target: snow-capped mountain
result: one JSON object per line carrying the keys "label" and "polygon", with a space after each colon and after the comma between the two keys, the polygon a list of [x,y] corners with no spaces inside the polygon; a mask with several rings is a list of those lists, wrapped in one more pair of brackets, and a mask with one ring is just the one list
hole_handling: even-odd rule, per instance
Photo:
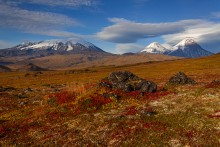
{"label": "snow-capped mountain", "polygon": [[204,49],[192,39],[191,38],[187,38],[181,41],[176,45],[172,48],[175,49],[169,53],[168,54],[168,55],[184,57],[194,58],[206,56],[212,55],[212,53]]}
{"label": "snow-capped mountain", "polygon": [[168,49],[164,47],[160,44],[158,42],[154,42],[144,48],[141,52],[146,53],[163,54],[167,53],[170,51]]}
{"label": "snow-capped mountain", "polygon": [[76,38],[70,38],[72,39],[54,40],[49,40],[37,42],[31,42],[23,43],[14,47],[7,49],[0,50],[0,56],[23,56],[21,55],[27,56],[25,55],[34,56],[45,56],[55,54],[63,54],[76,53],[95,52],[105,53],[104,51],[93,44],[82,39]]}
{"label": "snow-capped mountain", "polygon": [[169,48],[167,48],[156,42],[154,42],[144,48],[141,52],[142,53],[149,53],[164,54],[174,56],[185,57],[190,58],[194,58],[206,56],[212,55],[212,53],[204,49],[191,38],[187,38],[181,41],[176,45],[172,47],[173,46],[169,46]]}

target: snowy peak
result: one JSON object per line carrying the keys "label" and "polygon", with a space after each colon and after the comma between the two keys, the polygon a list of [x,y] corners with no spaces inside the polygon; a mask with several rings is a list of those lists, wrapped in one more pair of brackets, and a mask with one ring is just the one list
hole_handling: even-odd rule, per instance
{"label": "snowy peak", "polygon": [[69,39],[53,40],[49,40],[37,42],[31,42],[23,43],[14,47],[6,49],[0,50],[0,56],[5,56],[3,57],[11,56],[9,57],[18,56],[26,56],[39,57],[52,55],[59,54],[63,55],[70,54],[89,54],[98,53],[103,54],[107,53],[93,44],[82,39],[78,38],[71,38]]}
{"label": "snowy peak", "polygon": [[168,49],[167,49],[157,42],[154,42],[144,48],[141,52],[150,53],[154,53],[157,54],[155,53],[162,54],[168,51]]}
{"label": "snowy peak", "polygon": [[176,45],[175,44],[174,49],[184,49],[188,46],[196,45],[199,46],[196,41],[195,41],[191,38],[187,38],[181,41]]}
{"label": "snowy peak", "polygon": [[176,56],[191,58],[195,58],[200,57],[212,55],[212,53],[204,49],[195,41],[191,38],[187,38],[181,41],[176,45],[175,44],[174,49],[173,51],[169,53],[169,55]]}
{"label": "snowy peak", "polygon": [[20,45],[24,47],[20,47],[21,50],[26,49],[46,49],[50,48],[54,50],[59,50],[60,48],[64,48],[63,49],[68,51],[73,50],[76,46],[80,47],[79,46],[87,48],[97,48],[96,46],[91,43],[88,42],[82,39],[78,38],[70,38],[72,39],[60,40],[48,40],[35,43],[28,43]]}
{"label": "snowy peak", "polygon": [[147,53],[164,54],[174,56],[185,57],[190,58],[194,58],[206,56],[212,55],[212,53],[202,48],[196,41],[191,38],[188,38],[184,39],[174,46],[173,47],[165,43],[166,47],[163,46],[157,42],[154,42],[144,48],[141,52],[143,53]]}
{"label": "snowy peak", "polygon": [[157,42],[153,42],[146,47],[148,48],[165,48]]}

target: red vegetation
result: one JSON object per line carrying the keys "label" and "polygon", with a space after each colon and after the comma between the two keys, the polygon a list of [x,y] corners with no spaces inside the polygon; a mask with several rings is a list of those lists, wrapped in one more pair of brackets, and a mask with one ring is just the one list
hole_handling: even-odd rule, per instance
{"label": "red vegetation", "polygon": [[94,110],[101,108],[102,106],[107,104],[113,102],[112,99],[108,98],[105,98],[103,95],[99,94],[94,94],[96,95],[92,95],[87,99],[83,99],[80,105],[80,108],[82,109],[76,111],[84,111],[89,109],[87,108],[96,109]]}
{"label": "red vegetation", "polygon": [[138,111],[135,106],[131,106],[131,107],[126,108],[124,115],[133,115],[137,114]]}
{"label": "red vegetation", "polygon": [[151,129],[155,131],[165,131],[167,128],[168,127],[164,124],[160,122],[156,121],[157,122],[149,122],[145,123],[143,122],[142,124],[145,129]]}
{"label": "red vegetation", "polygon": [[197,133],[197,131],[196,130],[192,130],[187,132],[184,134],[189,140],[190,140],[195,137],[196,137]]}
{"label": "red vegetation", "polygon": [[174,92],[166,91],[158,91],[160,92],[150,93],[146,93],[144,96],[145,99],[154,100],[156,100],[160,98],[161,97],[162,97],[172,94],[176,94]]}
{"label": "red vegetation", "polygon": [[76,97],[74,93],[71,93],[67,91],[61,91],[61,92],[49,95],[49,100],[53,100],[51,99],[56,100],[54,101],[58,104],[61,104],[68,103],[75,100]]}
{"label": "red vegetation", "polygon": [[126,95],[130,97],[137,98],[140,96],[141,92],[139,91],[132,91],[126,94]]}
{"label": "red vegetation", "polygon": [[90,107],[94,107],[99,108],[103,105],[107,104],[112,102],[112,100],[108,98],[106,98],[101,95],[95,95],[90,97],[91,102]]}
{"label": "red vegetation", "polygon": [[220,118],[220,110],[218,110],[214,112],[215,113],[207,116],[210,118]]}
{"label": "red vegetation", "polygon": [[7,131],[6,130],[3,126],[0,126],[0,138],[5,136]]}
{"label": "red vegetation", "polygon": [[206,88],[215,88],[220,87],[220,81],[214,81],[209,84],[204,87]]}

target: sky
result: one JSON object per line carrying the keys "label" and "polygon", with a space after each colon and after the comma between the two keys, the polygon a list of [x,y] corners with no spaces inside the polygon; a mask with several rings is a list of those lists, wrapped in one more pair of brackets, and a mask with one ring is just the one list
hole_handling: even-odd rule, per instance
{"label": "sky", "polygon": [[188,37],[192,38],[200,44],[205,49],[214,53],[220,52],[220,0],[0,0],[0,49],[14,46],[29,41],[33,42],[38,41],[54,39],[75,38],[81,38],[90,42],[108,52],[120,54],[127,52],[138,52],[152,42],[159,42],[165,46],[174,45],[180,41]]}

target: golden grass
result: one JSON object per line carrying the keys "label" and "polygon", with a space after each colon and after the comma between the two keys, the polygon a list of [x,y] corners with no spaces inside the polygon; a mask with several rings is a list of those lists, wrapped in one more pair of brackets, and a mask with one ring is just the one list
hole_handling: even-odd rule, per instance
{"label": "golden grass", "polygon": [[[1,92],[0,99],[1,102],[0,107],[0,145],[5,146],[89,146],[206,146],[220,146],[220,125],[219,121],[220,115],[220,85],[209,86],[208,89],[206,85],[215,79],[220,79],[220,55],[213,55],[213,56],[195,59],[185,59],[174,61],[155,62],[132,65],[120,66],[109,66],[95,67],[88,69],[95,72],[76,72],[72,73],[67,71],[46,71],[41,74],[36,75],[30,71],[28,77],[26,72],[22,72],[0,73],[0,86],[11,86],[16,88],[16,90]],[[154,94],[148,94],[141,96],[137,93],[128,93],[118,92],[122,98],[118,100],[113,97],[106,99],[101,96],[106,93],[111,95],[112,91],[97,86],[98,82],[112,72],[119,70],[128,70],[145,79],[155,81],[161,88],[168,81],[169,77],[181,70],[199,83],[195,85],[173,86],[168,86],[166,91],[160,91]],[[19,93],[25,93],[28,98],[18,98]],[[25,91],[29,86],[34,91]]]}

